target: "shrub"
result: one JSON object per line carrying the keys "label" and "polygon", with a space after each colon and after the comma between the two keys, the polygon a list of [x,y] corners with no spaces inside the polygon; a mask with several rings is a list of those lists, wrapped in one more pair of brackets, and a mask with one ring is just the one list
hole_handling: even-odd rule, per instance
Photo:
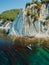
{"label": "shrub", "polygon": [[31,11],[29,9],[27,12],[27,16],[31,15]]}
{"label": "shrub", "polygon": [[26,4],[26,9],[28,5],[29,7],[31,3],[29,2],[27,3]]}

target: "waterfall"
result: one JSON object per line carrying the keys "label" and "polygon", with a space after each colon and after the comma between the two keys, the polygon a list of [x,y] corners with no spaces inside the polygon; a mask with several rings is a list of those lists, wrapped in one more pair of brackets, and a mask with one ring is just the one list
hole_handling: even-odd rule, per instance
{"label": "waterfall", "polygon": [[[41,18],[40,19],[33,22],[30,16],[26,16],[24,15],[24,12],[21,11],[17,17],[16,18],[13,22],[11,26],[10,31],[9,31],[9,35],[13,35],[13,36],[37,36],[40,35],[40,33],[42,33],[41,35],[43,34],[44,38],[49,33],[46,33],[47,31],[44,32],[43,33],[44,29],[43,29],[44,28],[44,25],[43,24],[42,25],[40,20]],[[42,30],[41,27],[42,27]],[[37,34],[39,34],[37,35]],[[43,21],[42,21],[43,22]],[[49,30],[48,30],[49,31]]]}
{"label": "waterfall", "polygon": [[11,30],[9,34],[10,35],[23,36],[34,36],[36,34],[36,30],[33,23],[30,18],[31,17],[27,17],[22,13],[24,12],[20,12],[16,19],[14,20],[12,26],[10,30]]}

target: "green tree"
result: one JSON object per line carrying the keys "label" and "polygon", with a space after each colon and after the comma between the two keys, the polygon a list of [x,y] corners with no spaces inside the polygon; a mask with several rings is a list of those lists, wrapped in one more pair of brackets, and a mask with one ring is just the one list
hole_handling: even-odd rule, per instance
{"label": "green tree", "polygon": [[11,9],[13,10],[8,10],[1,13],[0,18],[2,18],[8,20],[14,20],[15,18],[19,13],[21,9]]}
{"label": "green tree", "polygon": [[31,15],[31,11],[29,9],[27,12],[27,16]]}
{"label": "green tree", "polygon": [[39,3],[39,0],[32,0],[32,2],[34,2],[38,1]]}
{"label": "green tree", "polygon": [[46,20],[49,20],[49,16],[47,16]]}
{"label": "green tree", "polygon": [[32,0],[32,3],[31,4],[35,3],[35,5],[36,3],[38,7],[36,8],[39,9],[40,8],[42,4],[40,4],[42,3],[38,1],[40,0]]}
{"label": "green tree", "polygon": [[34,15],[33,15],[35,20],[38,20],[39,16],[38,17],[38,13],[34,13]]}
{"label": "green tree", "polygon": [[26,9],[28,5],[29,7],[31,3],[29,2],[27,3],[26,4]]}
{"label": "green tree", "polygon": [[49,1],[49,0],[41,0],[41,2],[45,2],[45,3]]}

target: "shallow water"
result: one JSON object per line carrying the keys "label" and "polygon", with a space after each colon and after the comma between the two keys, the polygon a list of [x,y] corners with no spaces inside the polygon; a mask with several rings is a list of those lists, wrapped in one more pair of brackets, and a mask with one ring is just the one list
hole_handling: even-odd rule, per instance
{"label": "shallow water", "polygon": [[[49,49],[44,47],[39,47],[35,50],[30,50],[29,48],[25,47],[18,46],[12,45],[6,43],[7,41],[6,39],[6,42],[4,38],[4,40],[2,39],[0,39],[0,65],[49,65]],[[10,43],[11,43],[11,42],[10,41]],[[2,44],[1,45],[1,43],[2,43]]]}
{"label": "shallow water", "polygon": [[41,47],[37,49],[39,50],[36,52],[34,52],[26,48],[21,48],[22,49],[24,50],[20,50],[20,48],[13,49],[15,48],[9,47],[11,48],[3,47],[5,48],[1,48],[0,51],[0,65],[49,65],[49,53],[42,48]]}

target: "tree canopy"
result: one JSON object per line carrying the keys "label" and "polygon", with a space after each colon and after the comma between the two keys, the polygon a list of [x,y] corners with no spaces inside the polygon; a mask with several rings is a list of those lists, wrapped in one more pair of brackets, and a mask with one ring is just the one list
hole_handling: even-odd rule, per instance
{"label": "tree canopy", "polygon": [[16,16],[17,16],[21,9],[13,9],[5,11],[0,14],[0,19],[5,19],[10,20],[14,20]]}

